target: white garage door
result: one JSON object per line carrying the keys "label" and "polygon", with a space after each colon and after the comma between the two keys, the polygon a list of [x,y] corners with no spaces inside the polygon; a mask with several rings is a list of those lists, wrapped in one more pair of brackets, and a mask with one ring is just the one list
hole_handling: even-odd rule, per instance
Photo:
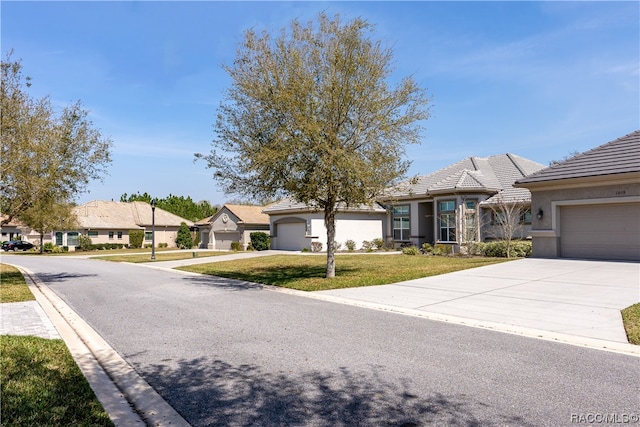
{"label": "white garage door", "polygon": [[569,206],[561,207],[560,216],[561,225],[560,230],[561,235],[560,240],[561,256],[578,258],[624,260],[640,260],[640,203],[622,203],[620,204]]}
{"label": "white garage door", "polygon": [[277,236],[276,243],[277,249],[284,250],[291,250],[300,251],[303,247],[307,247],[308,243],[305,236],[306,230],[306,223],[285,223],[283,224],[277,224]]}

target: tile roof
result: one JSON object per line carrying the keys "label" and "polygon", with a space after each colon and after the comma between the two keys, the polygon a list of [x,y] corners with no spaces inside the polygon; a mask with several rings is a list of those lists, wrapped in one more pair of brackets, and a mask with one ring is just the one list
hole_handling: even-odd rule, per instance
{"label": "tile roof", "polygon": [[517,181],[517,184],[523,184],[570,179],[601,176],[636,172],[640,172],[640,129],[624,136],[546,168]]}
{"label": "tile roof", "polygon": [[[74,207],[73,211],[76,215],[80,227],[86,229],[134,229],[143,228],[152,224],[152,210],[150,204],[138,201],[134,202],[125,202],[103,201],[96,200]],[[159,208],[155,208],[155,226],[174,226],[178,227],[183,222],[190,226],[194,224],[190,221]]]}
{"label": "tile roof", "polygon": [[[303,203],[294,201],[293,199],[286,198],[264,208],[263,212],[270,214],[295,211],[300,212],[313,212],[320,211],[320,209]],[[338,212],[364,212],[377,213],[386,212],[385,209],[376,203],[371,206],[364,204],[347,208],[345,204],[339,204],[338,208]]]}
{"label": "tile roof", "polygon": [[514,181],[544,168],[544,165],[513,154],[496,155],[484,158],[478,157],[469,157],[449,166],[432,173],[404,183],[391,189],[387,193],[387,198],[425,196],[463,191],[496,192],[512,188]]}
{"label": "tile roof", "polygon": [[269,216],[263,213],[264,206],[238,205],[228,204],[223,205],[236,216],[241,221],[246,224],[262,224],[269,225]]}

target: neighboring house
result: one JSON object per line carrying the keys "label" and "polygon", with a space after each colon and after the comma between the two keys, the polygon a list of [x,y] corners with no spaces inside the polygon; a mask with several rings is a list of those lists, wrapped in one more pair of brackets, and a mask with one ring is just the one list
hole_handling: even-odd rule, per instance
{"label": "neighboring house", "polygon": [[527,238],[531,225],[530,194],[526,189],[512,187],[515,181],[542,169],[544,165],[513,154],[503,154],[483,158],[479,157],[470,157],[430,174],[416,178],[389,190],[385,197],[378,201],[388,208],[389,218],[385,231],[385,239],[396,246],[411,244],[419,246],[425,243],[434,244],[439,243],[453,246],[457,253],[461,244],[470,241],[482,241],[502,238],[501,229],[497,224],[500,220],[500,208],[517,205],[520,212],[517,230],[512,237],[517,238]]}
{"label": "neighboring house", "polygon": [[231,250],[231,242],[240,242],[243,246],[245,250],[250,242],[250,234],[253,232],[262,232],[269,233],[269,217],[262,212],[264,207],[258,206],[226,204],[214,215],[197,222],[195,225],[200,229],[200,240],[202,248],[222,250]]}
{"label": "neighboring house", "polygon": [[182,221],[189,226],[193,226],[192,222],[159,208],[155,207],[155,214],[152,215],[152,209],[149,203],[137,201],[130,202],[99,201],[95,200],[78,206],[72,210],[76,217],[79,226],[78,230],[66,231],[56,231],[53,235],[54,239],[53,243],[58,246],[68,246],[71,251],[77,246],[79,234],[90,236],[92,244],[111,243],[129,245],[129,230],[145,230],[143,245],[152,243],[152,222],[155,222],[155,244],[166,243],[168,247],[176,247],[175,239]]}
{"label": "neighboring house", "polygon": [[[40,233],[34,230],[22,222],[14,218],[8,223],[1,226],[0,231],[1,236],[0,239],[2,242],[10,240],[24,240],[38,246],[40,245]],[[43,237],[43,243],[51,242],[51,233],[45,233]],[[3,215],[3,219],[7,217]]]}
{"label": "neighboring house", "polygon": [[531,233],[533,240],[533,257],[559,257],[601,259],[615,259],[640,261],[640,129],[622,137],[547,168],[517,181],[515,185],[531,190],[533,211],[536,217]]}
{"label": "neighboring house", "polygon": [[[264,213],[268,215],[270,223],[272,249],[300,251],[305,248],[311,250],[311,242],[322,242],[322,251],[327,249],[327,232],[324,223],[323,211],[286,199],[264,208]],[[360,248],[363,241],[371,241],[377,238],[383,238],[386,219],[386,210],[378,205],[372,206],[361,206],[349,208],[343,206],[339,207],[336,216],[336,235],[335,240],[345,250],[347,240],[353,240],[356,244],[356,248]]]}

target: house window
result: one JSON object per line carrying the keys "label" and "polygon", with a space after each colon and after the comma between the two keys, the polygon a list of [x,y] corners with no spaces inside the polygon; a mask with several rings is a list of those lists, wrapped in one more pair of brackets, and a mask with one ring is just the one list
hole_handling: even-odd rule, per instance
{"label": "house window", "polygon": [[463,235],[464,241],[478,241],[478,227],[477,204],[477,200],[466,200],[464,203],[464,228]]}
{"label": "house window", "polygon": [[94,238],[98,237],[98,231],[88,231],[88,237],[93,238]]}
{"label": "house window", "polygon": [[117,239],[120,240],[121,240],[123,235],[122,231],[118,231],[120,232],[117,232]]}
{"label": "house window", "polygon": [[67,234],[67,246],[77,246],[78,244],[78,233],[76,232],[70,232],[68,233]]}
{"label": "house window", "polygon": [[520,219],[520,223],[523,224],[531,224],[532,222],[532,215],[531,208],[526,208],[521,212]]}
{"label": "house window", "polygon": [[152,232],[145,232],[145,236],[144,239],[145,241],[149,241],[153,240]]}
{"label": "house window", "polygon": [[439,235],[440,241],[449,242],[454,242],[456,241],[455,201],[442,201],[438,203],[439,213]]}
{"label": "house window", "polygon": [[393,207],[393,237],[395,241],[408,241],[410,236],[410,209],[408,205],[404,205],[402,206],[397,206]]}
{"label": "house window", "polygon": [[113,240],[114,238],[114,233],[113,231],[109,231],[108,236],[109,240]]}
{"label": "house window", "polygon": [[63,233],[61,232],[56,232],[55,235],[55,241],[56,246],[62,246],[63,244]]}

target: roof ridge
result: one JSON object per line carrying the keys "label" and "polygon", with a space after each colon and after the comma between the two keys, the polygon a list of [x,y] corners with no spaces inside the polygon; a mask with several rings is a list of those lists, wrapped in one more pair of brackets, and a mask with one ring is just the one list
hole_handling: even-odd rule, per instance
{"label": "roof ridge", "polygon": [[514,157],[514,155],[510,153],[506,153],[506,156],[513,164],[523,177],[527,175],[520,165],[519,164]]}

